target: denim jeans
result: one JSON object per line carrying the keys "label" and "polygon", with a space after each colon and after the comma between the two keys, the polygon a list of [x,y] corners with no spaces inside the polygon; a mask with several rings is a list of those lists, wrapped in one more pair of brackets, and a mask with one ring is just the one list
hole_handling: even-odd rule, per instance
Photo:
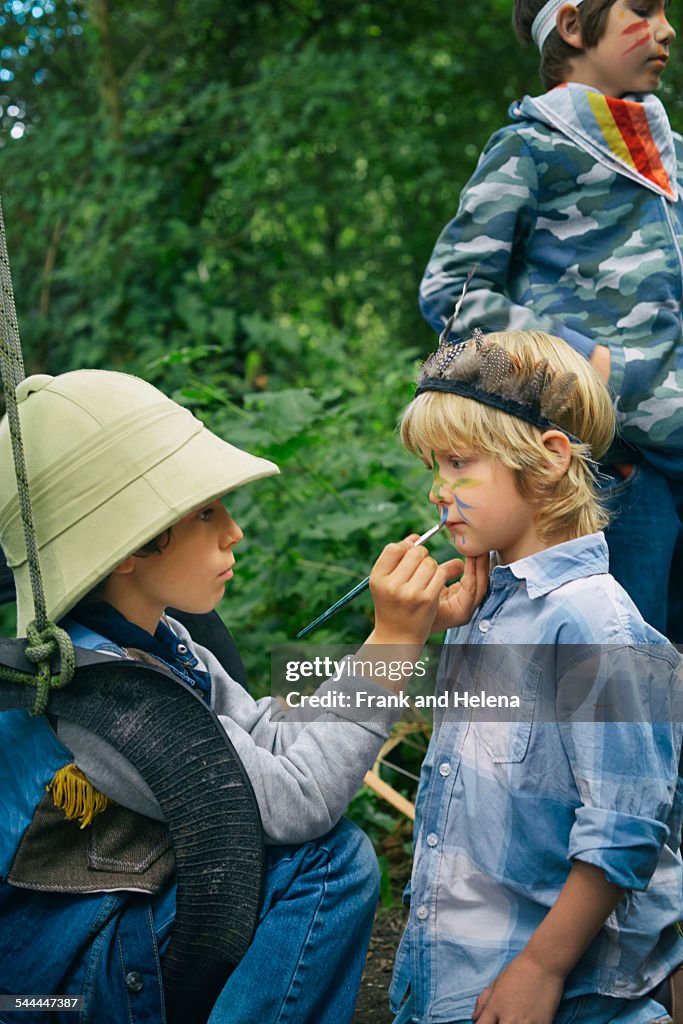
{"label": "denim jeans", "polygon": [[265,899],[255,938],[217,1000],[208,1022],[212,1024],[351,1024],[379,892],[379,871],[372,846],[362,831],[344,819],[325,838],[299,846],[274,847],[269,850]]}
{"label": "denim jeans", "polygon": [[[658,1024],[671,1021],[670,1017],[661,1005],[647,996],[632,1000],[627,1000],[590,994],[589,995],[570,998],[562,1001],[554,1019],[554,1024]],[[409,998],[394,1019],[393,1024],[409,1024],[412,1019]],[[450,1022],[452,1024],[473,1024],[469,1019]]]}
{"label": "denim jeans", "polygon": [[[347,1024],[352,1017],[377,901],[380,878],[376,858],[368,838],[353,824],[343,819],[327,836],[300,845],[268,847],[263,907],[253,941],[241,963],[229,978],[211,1014],[210,1024]],[[85,995],[84,1012],[0,1013],[1,1024],[159,1024],[164,1020],[159,959],[168,943],[175,907],[174,887],[155,897],[125,892],[71,895],[20,890],[0,882],[0,994],[58,994]]]}
{"label": "denim jeans", "polygon": [[599,482],[603,497],[607,499],[607,509],[613,518],[605,533],[610,555],[610,571],[631,597],[646,621],[676,643],[683,643],[683,533],[681,529],[683,514],[683,480],[670,480],[645,462],[636,466],[629,477],[622,479],[613,469],[605,468]]}

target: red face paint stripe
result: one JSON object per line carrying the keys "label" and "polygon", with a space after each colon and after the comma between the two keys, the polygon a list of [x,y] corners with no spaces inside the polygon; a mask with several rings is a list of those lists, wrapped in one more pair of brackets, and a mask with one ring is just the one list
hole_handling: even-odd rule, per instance
{"label": "red face paint stripe", "polygon": [[649,29],[649,24],[646,19],[642,19],[622,31],[620,35],[630,35],[636,32]]}
{"label": "red face paint stripe", "polygon": [[651,38],[650,32],[648,34],[637,40],[632,46],[625,50],[623,54],[624,56],[628,54],[634,50],[644,45],[647,45]]}

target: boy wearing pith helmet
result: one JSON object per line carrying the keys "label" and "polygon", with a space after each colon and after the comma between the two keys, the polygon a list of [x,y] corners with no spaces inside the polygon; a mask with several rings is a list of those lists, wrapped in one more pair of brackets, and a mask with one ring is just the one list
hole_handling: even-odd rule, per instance
{"label": "boy wearing pith helmet", "polygon": [[398,954],[391,994],[398,1021],[425,1024],[645,1024],[667,1020],[668,978],[683,961],[683,940],[675,927],[683,911],[683,867],[679,850],[683,788],[678,772],[682,741],[680,656],[644,619],[608,570],[604,512],[595,494],[594,463],[609,445],[615,423],[608,393],[592,367],[560,339],[532,331],[480,334],[459,345],[448,343],[448,324],[437,352],[426,362],[400,428],[404,444],[422,458],[433,477],[429,500],[444,510],[456,550],[469,559],[495,553],[488,593],[470,623],[447,634],[439,689],[448,696],[448,710],[438,711],[418,791],[409,921]]}
{"label": "boy wearing pith helmet", "polygon": [[[320,723],[271,718],[271,700],[254,701],[165,609],[202,613],[214,609],[233,573],[241,531],[220,500],[237,487],[277,472],[276,465],[240,450],[212,434],[197,419],[144,381],[119,373],[85,370],[54,377],[30,377],[16,389],[49,617],[60,620],[76,644],[117,657],[157,661],[190,687],[215,711],[251,781],[269,846],[260,918],[251,946],[221,993],[211,1015],[211,1023],[350,1021],[376,901],[378,868],[366,837],[340,816],[386,736],[390,721],[359,723],[337,711],[319,716],[338,727],[319,733]],[[10,712],[0,714],[0,992],[86,994],[81,1020],[107,1024],[164,1019],[160,958],[168,944],[175,911],[175,870],[172,856],[157,857],[153,825],[163,816],[150,790],[130,764],[91,733],[63,719]],[[364,649],[370,659],[376,644],[412,643],[418,652],[438,616],[464,622],[478,593],[472,571],[462,587],[442,593],[447,571],[406,541],[386,548],[372,572],[377,624]],[[16,576],[19,635],[34,616],[7,425],[0,427],[0,541]],[[57,847],[38,871],[33,853],[45,822],[70,817],[97,833],[94,852],[107,837],[114,802],[121,855],[103,871]],[[144,983],[129,987],[130,964]],[[370,680],[367,688],[387,692]]]}

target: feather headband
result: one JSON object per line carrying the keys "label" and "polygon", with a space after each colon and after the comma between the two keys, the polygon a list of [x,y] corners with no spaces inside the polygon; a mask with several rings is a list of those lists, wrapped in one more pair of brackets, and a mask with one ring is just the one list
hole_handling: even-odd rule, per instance
{"label": "feather headband", "polygon": [[424,363],[418,378],[415,396],[431,391],[452,393],[495,408],[542,430],[555,429],[561,431],[574,443],[583,444],[576,436],[557,424],[556,420],[569,408],[578,377],[573,372],[557,373],[551,370],[546,359],[536,364],[531,373],[523,373],[513,355],[492,340],[487,340],[479,328],[475,328],[469,341],[453,343],[448,339],[464,298],[475,268],[469,274],[461,295],[440,336],[438,349]]}
{"label": "feather headband", "polygon": [[538,363],[530,376],[523,380],[510,353],[494,342],[487,341],[479,329],[475,329],[472,338],[465,342],[443,346],[425,361],[416,388],[416,397],[426,392],[435,391],[455,394],[495,408],[542,430],[557,429],[575,443],[582,443],[575,435],[557,424],[556,420],[569,406],[577,379],[574,373],[555,374],[549,369],[547,359]]}

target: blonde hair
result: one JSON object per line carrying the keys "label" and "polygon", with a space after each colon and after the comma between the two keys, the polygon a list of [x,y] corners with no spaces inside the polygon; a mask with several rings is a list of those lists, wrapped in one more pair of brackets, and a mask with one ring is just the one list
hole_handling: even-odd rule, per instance
{"label": "blonde hair", "polygon": [[541,438],[545,431],[507,413],[472,399],[438,391],[425,392],[415,398],[403,413],[400,423],[401,441],[410,452],[431,459],[430,452],[480,453],[494,458],[512,471],[517,490],[523,498],[538,507],[538,536],[544,542],[551,542],[560,536],[570,539],[595,532],[607,524],[608,517],[598,498],[591,462],[605,454],[613,438],[616,424],[611,399],[604,383],[588,362],[559,338],[537,331],[512,331],[487,334],[484,343],[498,345],[512,355],[515,375],[522,385],[530,379],[540,362],[547,359],[549,375],[573,373],[577,380],[567,397],[565,408],[553,419],[557,426],[581,441],[570,441],[571,455],[568,470],[558,479],[556,473],[559,457],[545,447]]}

